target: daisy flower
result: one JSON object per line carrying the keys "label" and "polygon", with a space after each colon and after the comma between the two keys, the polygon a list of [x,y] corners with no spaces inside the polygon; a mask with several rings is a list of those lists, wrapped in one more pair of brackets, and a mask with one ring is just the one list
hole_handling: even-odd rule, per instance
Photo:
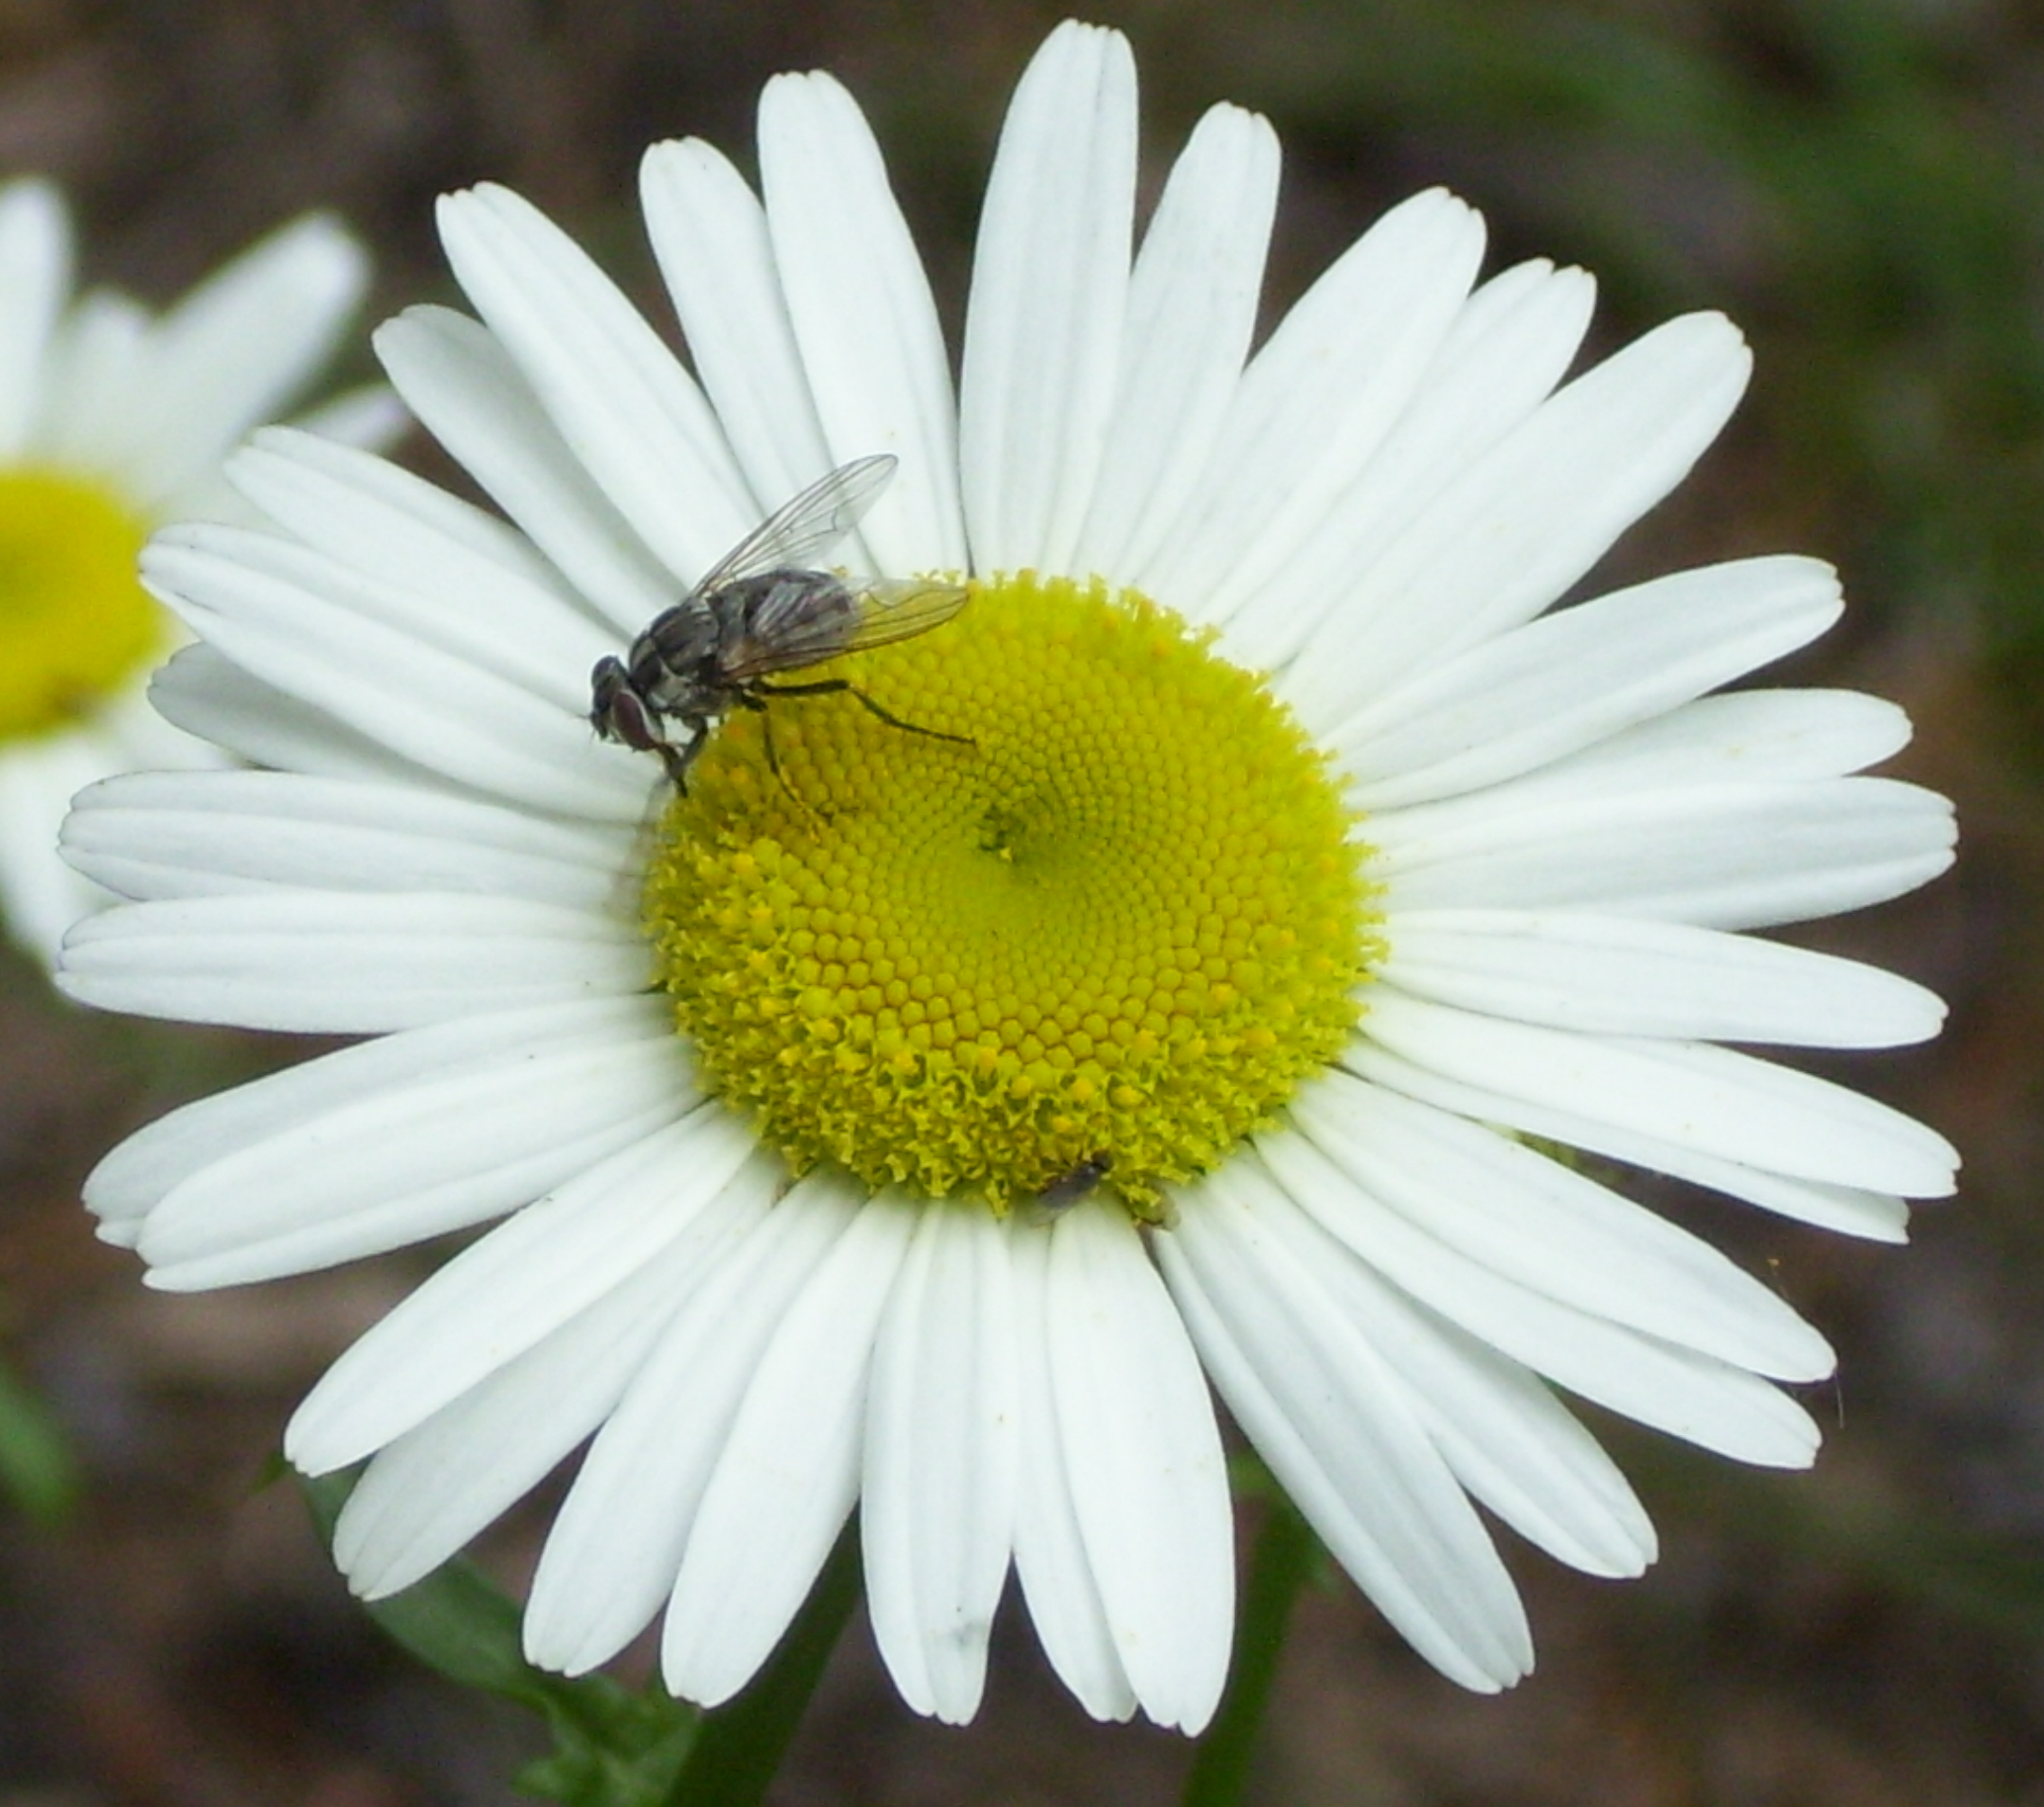
{"label": "daisy flower", "polygon": [[[60,194],[46,181],[24,178],[0,188],[0,915],[23,948],[51,963],[64,929],[107,897],[56,857],[57,832],[75,790],[124,768],[214,763],[219,754],[166,726],[145,703],[145,675],[173,642],[174,624],[135,582],[135,557],[154,524],[233,509],[220,468],[227,450],[305,389],[328,358],[366,284],[366,258],[332,220],[309,216],[248,249],[161,317],[106,289],[71,298],[71,229]],[[389,440],[400,422],[393,399],[380,390],[345,399],[316,419],[320,430],[363,443]]]}
{"label": "daisy flower", "polygon": [[[369,1039],[165,1118],[106,1158],[87,1202],[170,1290],[247,1284],[491,1223],[341,1357],[291,1420],[286,1453],[308,1474],[365,1463],[335,1546],[355,1588],[374,1598],[420,1579],[586,1442],[532,1581],[524,1638],[535,1662],[574,1673],[604,1662],[658,1616],[667,1685],[714,1705],[756,1671],[855,1509],[876,1643],[908,1703],[951,1722],[973,1715],[1010,1567],[1050,1662],[1090,1712],[1199,1730],[1214,1710],[1231,1644],[1233,1533],[1215,1393],[1333,1553],[1419,1653],[1471,1689],[1511,1684],[1533,1662],[1524,1613],[1477,1507],[1590,1574],[1639,1573],[1654,1537],[1629,1486],[1562,1400],[1570,1394],[1746,1463],[1807,1465],[1819,1433],[1783,1387],[1830,1372],[1826,1342],[1766,1285],[1605,1183],[1608,1161],[1658,1171],[1846,1234],[1901,1240],[1906,1198],[1949,1192],[1955,1156],[1936,1134],[1839,1086],[1715,1042],[1878,1046],[1931,1036],[1941,1007],[1904,979],[1744,933],[1893,897],[1946,866],[1953,823],[1939,797],[1858,771],[1905,742],[1897,708],[1836,690],[1710,692],[1822,633],[1841,607],[1830,570],[1789,555],[1716,565],[1555,606],[1710,443],[1747,380],[1745,346],[1718,316],[1679,318],[1572,379],[1592,283],[1539,261],[1480,280],[1481,221],[1437,191],[1379,220],[1250,352],[1279,170],[1268,124],[1224,105],[1199,123],[1135,249],[1136,78],[1119,35],[1064,24],[1022,77],[989,178],[956,393],[927,282],[858,107],[822,73],[773,80],[758,111],[759,194],[704,142],[661,143],[644,161],[643,209],[692,373],[569,239],[514,194],[485,186],[442,203],[442,239],[475,314],[416,309],[376,337],[398,391],[503,512],[487,513],[366,455],[272,429],[230,471],[272,528],[175,527],[148,549],[146,578],[198,636],[158,682],[164,713],[270,770],[119,778],[86,794],[66,833],[79,868],[133,899],[72,935],[64,984],[121,1010]],[[942,626],[776,680],[857,688],[735,701],[676,793],[660,760],[590,732],[590,681],[770,511],[827,471],[879,455],[899,468],[826,565],[970,589]]]}

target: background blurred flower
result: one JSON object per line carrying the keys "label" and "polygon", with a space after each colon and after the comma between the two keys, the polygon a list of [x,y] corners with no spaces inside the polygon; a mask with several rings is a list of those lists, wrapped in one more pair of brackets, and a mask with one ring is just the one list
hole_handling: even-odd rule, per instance
{"label": "background blurred flower", "polygon": [[[139,587],[133,562],[147,531],[160,521],[237,511],[219,470],[230,446],[308,391],[329,359],[366,287],[367,257],[333,220],[310,216],[256,243],[160,317],[108,289],[72,296],[72,241],[65,205],[53,184],[26,178],[0,189],[0,915],[22,946],[48,961],[65,927],[106,897],[55,857],[56,833],[72,793],[116,770],[209,763],[217,754],[165,725],[143,700],[147,674],[172,643],[173,625]],[[373,390],[337,402],[307,424],[358,443],[388,443],[402,422],[389,392]]]}

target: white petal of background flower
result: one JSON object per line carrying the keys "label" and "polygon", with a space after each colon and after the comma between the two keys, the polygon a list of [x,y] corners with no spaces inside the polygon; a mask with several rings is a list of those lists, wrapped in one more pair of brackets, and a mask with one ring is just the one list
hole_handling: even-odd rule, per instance
{"label": "white petal of background flower", "polygon": [[[221,482],[220,462],[232,442],[311,384],[367,285],[367,257],[338,223],[312,215],[285,226],[231,260],[159,318],[123,296],[98,291],[70,302],[70,231],[62,200],[54,185],[32,179],[0,187],[0,290],[9,300],[0,332],[0,459],[103,486],[135,519],[237,513],[240,505]],[[140,763],[186,768],[220,763],[220,753],[146,718],[137,673],[100,698],[72,725],[12,740],[0,752],[0,903],[15,939],[51,964],[63,930],[107,901],[105,893],[56,858],[56,833],[66,799],[87,782]],[[376,391],[328,421],[335,429],[387,444],[404,424],[388,395]]]}
{"label": "white petal of background flower", "polygon": [[42,368],[70,285],[71,246],[68,223],[60,197],[50,184],[29,178],[0,189],[0,291],[8,300],[0,324],[0,458],[21,457],[39,413]]}
{"label": "white petal of background flower", "polygon": [[252,426],[276,414],[311,379],[331,351],[339,324],[354,311],[367,285],[367,255],[335,221],[312,215],[274,233],[256,251],[225,266],[154,323],[147,389],[124,398],[132,413],[125,424],[119,472],[142,505],[151,512],[183,511],[190,488],[210,481],[223,456]]}

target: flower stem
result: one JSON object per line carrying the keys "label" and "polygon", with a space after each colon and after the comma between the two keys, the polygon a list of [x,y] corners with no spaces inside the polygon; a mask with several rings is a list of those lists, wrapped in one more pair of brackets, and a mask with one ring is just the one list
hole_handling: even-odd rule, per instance
{"label": "flower stem", "polygon": [[708,1713],[663,1807],[755,1807],[764,1797],[835,1646],[859,1597],[861,1567],[856,1530],[849,1523],[839,1539],[805,1604],[767,1664],[742,1693],[726,1706]]}
{"label": "flower stem", "polygon": [[1229,1677],[1215,1718],[1198,1745],[1183,1796],[1184,1807],[1236,1807],[1242,1800],[1283,1648],[1289,1617],[1297,1593],[1314,1570],[1319,1548],[1311,1530],[1281,1489],[1270,1490],[1238,1622]]}

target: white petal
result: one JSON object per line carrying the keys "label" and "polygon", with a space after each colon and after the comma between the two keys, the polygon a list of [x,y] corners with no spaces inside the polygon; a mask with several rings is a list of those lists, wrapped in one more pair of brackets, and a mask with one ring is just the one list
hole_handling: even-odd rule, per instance
{"label": "white petal", "polygon": [[1139,1704],[1118,1657],[1109,1613],[1089,1562],[1073,1498],[1070,1472],[1049,1369],[1047,1269],[1050,1241],[1048,1233],[1017,1234],[1012,1243],[1022,1459],[1018,1485],[1014,1542],[1017,1575],[1041,1645],[1057,1675],[1095,1719],[1126,1721]]}
{"label": "white petal", "polygon": [[435,1273],[340,1358],[301,1405],[286,1430],[285,1453],[296,1468],[317,1476],[360,1460],[420,1423],[629,1279],[682,1237],[713,1247],[721,1217],[708,1210],[756,1146],[753,1135],[719,1107],[710,1105],[580,1172],[484,1236]]}
{"label": "white petal", "polygon": [[650,979],[645,940],[632,925],[584,910],[505,899],[440,895],[272,891],[123,905],[77,925],[67,941],[60,983],[68,995],[101,1008],[247,1028],[332,1034],[374,1034],[507,1009],[639,992]]}
{"label": "white petal", "polygon": [[848,1225],[857,1206],[851,1196],[812,1186],[796,1189],[769,1211],[771,1192],[786,1182],[777,1162],[758,1156],[776,1185],[753,1194],[719,1249],[699,1260],[667,1297],[665,1330],[591,1447],[547,1540],[530,1591],[524,1626],[526,1654],[541,1666],[578,1674],[607,1660],[648,1624],[672,1589],[701,1499],[759,1360],[794,1299]]}
{"label": "white petal", "polygon": [[861,1509],[861,1537],[869,1614],[879,1650],[910,1708],[954,1725],[971,1721],[984,1689],[988,1640],[1009,1567],[1017,1483],[1017,1342],[1007,1226],[983,1211],[940,1199],[924,1208],[879,1329],[867,1403]]}
{"label": "white petal", "polygon": [[1575,1309],[1774,1378],[1808,1382],[1829,1376],[1835,1360],[1826,1342],[1775,1294],[1700,1239],[1506,1135],[1338,1072],[1327,1073],[1295,1097],[1290,1111],[1302,1133],[1353,1182],[1447,1245],[1516,1283]]}
{"label": "white petal", "polygon": [[310,1271],[471,1226],[518,1208],[692,1110],[700,1098],[675,1036],[656,1020],[637,1024],[637,1034],[564,1040],[553,1046],[516,1044],[454,1073],[357,1103],[246,1145],[169,1191],[141,1225],[137,1246],[159,1290],[194,1291]]}
{"label": "white petal", "polygon": [[1175,530],[1153,564],[1134,573],[1142,589],[1200,621],[1221,621],[1295,559],[1297,550],[1339,506],[1422,380],[1471,286],[1482,251],[1483,224],[1473,210],[1442,191],[1428,191],[1387,213],[1297,302],[1246,369],[1211,459]]}
{"label": "white petal", "polygon": [[1567,385],[1440,494],[1366,578],[1349,587],[1306,643],[1286,680],[1287,697],[1315,732],[1331,726],[1388,683],[1536,616],[1585,574],[1625,529],[1673,489],[1723,427],[1750,375],[1750,357],[1737,330],[1718,315],[1693,315],[1664,324]]}
{"label": "white petal", "polygon": [[1045,1291],[1050,1378],[1073,1502],[1092,1573],[1106,1607],[1120,1664],[1145,1713],[1158,1724],[1196,1734],[1205,1726],[1219,1698],[1229,1656],[1234,1596],[1232,1516],[1211,1401],[1185,1327],[1125,1216],[1105,1206],[1081,1203],[1053,1225]]}
{"label": "white petal", "polygon": [[1586,273],[1537,260],[1510,268],[1473,291],[1459,313],[1420,384],[1335,511],[1309,536],[1291,548],[1287,562],[1244,598],[1224,629],[1222,645],[1231,659],[1250,669],[1281,668],[1293,657],[1314,626],[1387,552],[1402,530],[1449,485],[1530,414],[1559,382],[1587,329],[1596,288]]}
{"label": "white petal", "polygon": [[[295,583],[191,541],[230,529],[182,527],[158,538],[143,553],[144,578],[202,637],[254,677],[304,699],[406,758],[471,787],[547,810],[636,823],[644,814],[648,792],[644,762],[593,735],[582,709],[570,703],[569,674],[589,669],[578,652],[575,666],[512,675],[487,669],[427,638],[422,623],[369,615],[311,573]],[[530,686],[543,678],[551,696]]]}
{"label": "white petal", "polygon": [[680,595],[683,587],[641,542],[610,499],[579,464],[517,366],[488,329],[467,316],[443,308],[416,307],[378,327],[372,342],[396,388],[423,424],[588,600],[620,630],[635,634]]}
{"label": "white petal", "polygon": [[767,1658],[810,1589],[856,1497],[863,1416],[872,1345],[917,1217],[915,1206],[884,1194],[865,1202],[781,1317],[747,1390],[700,1503],[668,1607],[662,1642],[662,1674],[675,1695],[714,1707],[741,1689]]}
{"label": "white petal", "polygon": [[[47,332],[38,418],[31,426],[28,443],[50,464],[101,473],[119,481],[125,472],[136,393],[145,387],[146,364],[152,345],[153,319],[146,309],[126,295],[100,289],[80,297]],[[34,305],[25,288],[26,329],[34,333]],[[15,277],[5,277],[7,294],[17,294]]]}
{"label": "white petal", "polygon": [[387,453],[413,428],[413,420],[395,392],[382,383],[368,383],[338,393],[314,407],[295,413],[282,430],[301,433],[337,445],[375,454]]}
{"label": "white petal", "polygon": [[[393,1035],[331,1052],[181,1107],[128,1137],[100,1161],[84,1183],[86,1207],[109,1224],[137,1220],[152,1212],[165,1196],[217,1165],[278,1138],[290,1142],[326,1121],[340,1120],[359,1108],[377,1109],[416,1088],[429,1090],[463,1075],[489,1071],[508,1058],[547,1058],[567,1048],[642,1039],[652,1027],[665,1027],[665,1010],[652,998],[634,998],[495,1014]],[[688,1108],[687,1094],[676,1093],[676,1113]]]}
{"label": "white petal", "polygon": [[885,451],[901,458],[901,470],[862,523],[863,536],[881,570],[898,574],[966,570],[967,551],[958,492],[955,408],[941,327],[914,242],[889,187],[881,153],[855,101],[827,74],[782,75],[767,83],[758,106],[758,155],[770,236],[789,316],[830,451],[838,461]]}
{"label": "white petal", "polygon": [[0,906],[8,934],[46,968],[55,965],[63,936],[77,921],[114,901],[111,894],[70,867],[58,855],[59,834],[71,796],[79,787],[93,783],[118,766],[118,752],[104,733],[90,727],[0,744]]}
{"label": "white petal", "polygon": [[693,583],[755,523],[755,507],[706,401],[651,326],[573,239],[517,195],[492,183],[441,198],[438,215],[443,245],[458,279],[491,332],[518,365],[569,446],[643,541],[685,584]]}
{"label": "white petal", "polygon": [[544,620],[579,603],[527,539],[501,520],[376,455],[294,426],[264,428],[228,460],[227,472],[239,494],[295,539],[388,584],[430,597],[434,610],[450,614],[481,601],[475,590],[489,598],[482,612],[494,618],[500,633],[518,634],[527,618]]}
{"label": "white petal", "polygon": [[1515,1529],[1559,1560],[1587,1573],[1612,1577],[1638,1576],[1655,1557],[1658,1542],[1644,1508],[1614,1462],[1537,1376],[1400,1292],[1310,1220],[1294,1213],[1287,1221],[1301,1260],[1406,1386],[1414,1408],[1462,1486]]}
{"label": "white petal", "polygon": [[1379,697],[1327,736],[1355,777],[1349,796],[1360,807],[1377,810],[1432,800],[1514,778],[1703,694],[1814,639],[1836,620],[1843,606],[1835,575],[1819,561],[1786,556],[1741,561],[1674,574],[1544,617],[1488,641]]}
{"label": "white petal", "polygon": [[283,770],[351,779],[370,779],[399,785],[429,784],[433,778],[426,770],[329,715],[249,676],[209,645],[197,643],[181,648],[151,677],[147,696],[164,721],[251,764]]}
{"label": "white petal", "polygon": [[1806,1073],[1712,1045],[1578,1035],[1484,1017],[1412,999],[1385,985],[1373,991],[1365,1028],[1368,1039],[1410,1060],[1469,1082],[1695,1147],[1707,1154],[1825,1183],[1921,1198],[1950,1194],[1958,1156],[1942,1136],[1884,1105]]}
{"label": "white petal", "polygon": [[[421,644],[466,660],[482,675],[500,677],[572,713],[587,713],[588,673],[598,658],[615,647],[615,637],[545,589],[440,536],[415,559],[392,561],[401,575],[396,582],[293,539],[228,525],[190,524],[165,530],[151,546],[150,574],[178,571],[181,561],[231,567],[251,582],[267,579],[416,638]],[[391,540],[389,510],[375,505],[349,507],[329,497],[326,511],[352,534]]]}
{"label": "white petal", "polygon": [[1808,1467],[1819,1445],[1817,1427],[1798,1404],[1749,1372],[1565,1306],[1509,1282],[1483,1262],[1462,1255],[1361,1188],[1301,1136],[1279,1136],[1261,1147],[1266,1160],[1287,1191],[1338,1239],[1396,1286],[1511,1358],[1590,1400],[1704,1447],[1748,1463],[1781,1467]]}
{"label": "white petal", "polygon": [[769,505],[798,491],[833,466],[783,298],[762,205],[727,158],[702,139],[654,144],[641,162],[641,199],[651,240],[699,376],[755,498]]}
{"label": "white petal", "polygon": [[1091,505],[1069,566],[1077,574],[1136,571],[1153,559],[1217,442],[1250,345],[1277,196],[1280,154],[1277,136],[1263,117],[1223,104],[1204,114],[1171,173],[1146,231],[1130,280],[1116,393]]}
{"label": "white petal", "polygon": [[962,358],[959,439],[962,490],[975,570],[1066,572],[1100,467],[1116,387],[1129,276],[1136,163],[1136,76],[1127,41],[1117,33],[1068,21],[1053,30],[1024,72],[1012,101],[983,202]]}
{"label": "white petal", "polygon": [[1367,1040],[1358,1040],[1343,1057],[1346,1067],[1360,1077],[1466,1117],[1570,1145],[1650,1171],[1681,1178],[1793,1219],[1847,1234],[1898,1243],[1907,1240],[1908,1205],[1895,1195],[1799,1179],[1701,1152],[1691,1146],[1604,1121],[1601,1117],[1537,1104],[1417,1066]]}
{"label": "white petal", "polygon": [[29,177],[0,187],[0,294],[8,298],[4,316],[0,316],[0,456],[11,460],[22,456],[39,412],[46,349],[70,287],[71,247],[69,224],[60,192],[49,182]]}
{"label": "white petal", "polygon": [[189,487],[211,475],[229,448],[254,426],[280,412],[328,357],[343,324],[359,303],[369,278],[366,253],[336,221],[314,214],[281,228],[218,271],[157,323],[149,350],[146,393],[133,398],[138,416],[130,422],[130,476],[150,507],[164,507]]}
{"label": "white petal", "polygon": [[[519,1356],[379,1451],[364,1471],[335,1527],[334,1556],[357,1594],[372,1601],[397,1592],[435,1569],[547,1476],[611,1410],[693,1278],[701,1252],[686,1240],[677,1242]],[[742,1187],[734,1180],[726,1199],[735,1200]]]}
{"label": "white petal", "polygon": [[493,894],[596,911],[621,902],[618,878],[633,858],[635,836],[621,826],[567,823],[424,788],[268,772],[128,773],[82,792],[63,832],[64,855],[77,868],[131,899],[151,899],[288,889]]}
{"label": "white petal", "polygon": [[1486,1531],[1423,1428],[1404,1389],[1266,1220],[1291,1211],[1279,1189],[1239,1158],[1181,1197],[1181,1229],[1160,1241],[1159,1258],[1205,1363],[1242,1427],[1338,1560],[1419,1653],[1463,1685],[1488,1692],[1510,1684],[1532,1670],[1533,1652],[1523,1609]]}
{"label": "white petal", "polygon": [[1395,913],[1382,926],[1390,952],[1377,971],[1406,993],[1475,1011],[1581,1032],[1836,1047],[1879,1047],[1918,1042],[1936,1035],[1945,1014],[1941,1001],[1922,987],[1872,966],[1754,938],[1637,918],[1500,910],[1440,910]]}
{"label": "white petal", "polygon": [[1855,777],[1797,783],[1739,782],[1578,795],[1515,795],[1514,785],[1452,802],[1370,818],[1364,830],[1378,852],[1372,868],[1394,910],[1527,909],[1634,916],[1726,930],[1777,926],[1861,907],[1913,890],[1950,866],[1956,830],[1951,805],[1934,793],[1893,780]]}

